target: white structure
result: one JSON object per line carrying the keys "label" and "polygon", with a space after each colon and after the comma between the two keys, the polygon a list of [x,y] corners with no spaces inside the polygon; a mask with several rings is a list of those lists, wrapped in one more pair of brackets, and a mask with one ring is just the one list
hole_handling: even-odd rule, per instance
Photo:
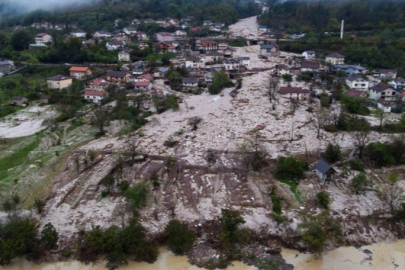
{"label": "white structure", "polygon": [[328,181],[332,180],[333,176],[336,172],[333,168],[324,161],[323,160],[319,160],[317,164],[315,164],[315,171],[316,175],[320,178],[321,182],[324,183],[327,181]]}
{"label": "white structure", "polygon": [[111,38],[112,36],[113,35],[109,32],[105,31],[96,31],[93,36],[93,38],[98,38],[102,39]]}
{"label": "white structure", "polygon": [[391,84],[397,91],[401,91],[405,89],[405,79],[401,77],[397,77],[396,79],[391,82]]}
{"label": "white structure", "polygon": [[363,76],[359,74],[353,74],[346,79],[346,83],[349,87],[351,89],[355,89],[365,91],[367,91],[369,87],[369,81]]}
{"label": "white structure", "polygon": [[129,62],[131,60],[130,55],[130,50],[125,49],[121,50],[118,54],[118,60],[120,61]]}
{"label": "white structure", "polygon": [[250,65],[250,57],[238,57],[237,59],[240,63],[241,66],[249,67]]}
{"label": "white structure", "polygon": [[227,71],[234,70],[239,70],[240,66],[240,62],[237,60],[233,59],[229,59],[229,60],[224,61],[224,66]]}
{"label": "white structure", "polygon": [[304,56],[306,60],[314,60],[316,55],[315,51],[304,51],[302,54],[302,56]]}
{"label": "white structure", "polygon": [[381,99],[377,101],[377,107],[381,110],[385,112],[391,112],[391,107],[392,107],[390,102],[385,101]]}
{"label": "white structure", "polygon": [[152,89],[153,85],[150,81],[136,81],[134,84],[134,86],[135,90],[146,91],[148,91]]}
{"label": "white structure", "polygon": [[344,20],[342,20],[341,25],[341,39],[343,39],[344,33]]}
{"label": "white structure", "polygon": [[310,91],[306,89],[302,89],[301,87],[280,87],[279,92],[280,95],[285,98],[291,99],[295,99],[299,100],[303,99],[305,100],[309,98]]}
{"label": "white structure", "polygon": [[187,32],[179,30],[178,30],[174,32],[174,37],[177,38],[182,38],[187,37]]}
{"label": "white structure", "polygon": [[117,50],[123,48],[125,44],[123,41],[110,41],[106,43],[106,46],[107,50]]}
{"label": "white structure", "polygon": [[397,99],[398,95],[398,91],[396,91],[392,86],[382,83],[380,83],[370,88],[369,97],[371,99],[377,100],[390,101],[394,101]]}
{"label": "white structure", "polygon": [[51,35],[44,33],[40,33],[35,36],[35,40],[36,44],[41,45],[39,44],[44,44],[53,42],[53,39]]}
{"label": "white structure", "polygon": [[325,58],[326,63],[329,63],[333,65],[339,65],[339,64],[343,65],[344,63],[345,57],[342,55],[336,52],[331,54],[330,54],[326,56],[326,60]]}
{"label": "white structure", "polygon": [[107,92],[103,90],[101,91],[87,90],[89,91],[85,91],[84,95],[84,99],[89,102],[91,102],[95,104],[101,104],[102,100],[107,97]]}
{"label": "white structure", "polygon": [[86,32],[84,32],[84,31],[80,29],[75,29],[77,30],[74,30],[69,34],[73,37],[79,38],[83,38],[86,37]]}
{"label": "white structure", "polygon": [[201,68],[205,68],[205,59],[193,56],[193,57],[188,58],[185,63],[185,67],[188,68],[197,68],[197,69]]}
{"label": "white structure", "polygon": [[208,52],[205,56],[206,63],[207,62],[218,62],[223,60],[224,58],[224,56],[220,53],[216,51],[212,51]]}
{"label": "white structure", "polygon": [[160,42],[170,42],[174,41],[174,37],[173,34],[166,32],[158,32],[156,35],[156,40]]}

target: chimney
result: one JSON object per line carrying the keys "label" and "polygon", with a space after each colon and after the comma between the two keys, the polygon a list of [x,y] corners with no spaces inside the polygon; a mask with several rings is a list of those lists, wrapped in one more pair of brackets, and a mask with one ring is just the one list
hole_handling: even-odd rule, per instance
{"label": "chimney", "polygon": [[341,25],[341,39],[343,39],[344,31],[344,20],[342,20]]}

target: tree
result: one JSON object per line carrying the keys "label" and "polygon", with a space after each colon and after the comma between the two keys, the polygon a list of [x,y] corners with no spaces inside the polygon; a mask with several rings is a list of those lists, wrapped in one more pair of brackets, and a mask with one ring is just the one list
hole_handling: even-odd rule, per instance
{"label": "tree", "polygon": [[324,128],[324,126],[328,123],[329,119],[329,116],[326,110],[322,109],[321,109],[316,112],[315,113],[315,118],[312,119],[313,126],[316,128],[317,132],[317,138],[321,137],[320,136],[320,130]]}
{"label": "tree", "polygon": [[363,124],[360,125],[358,131],[355,132],[354,137],[355,141],[354,144],[359,150],[359,158],[361,159],[363,156],[363,151],[370,139],[369,140],[370,129],[369,125],[363,123]]}
{"label": "tree", "polygon": [[135,208],[139,208],[146,202],[148,194],[149,194],[149,189],[148,185],[144,182],[140,182],[142,183],[135,184],[133,187],[129,187],[125,192],[125,197],[128,201],[132,203],[132,204]]}
{"label": "tree", "polygon": [[330,198],[329,200],[329,196],[327,192],[326,191],[322,191],[318,193],[317,193],[316,197],[318,202],[324,209],[328,209]]}
{"label": "tree", "polygon": [[383,120],[385,119],[386,115],[385,111],[381,109],[377,109],[376,111],[376,115],[379,120],[380,124],[379,123],[379,128],[381,131],[383,124]]}
{"label": "tree", "polygon": [[341,150],[339,145],[338,144],[334,145],[330,143],[329,143],[326,149],[325,156],[326,160],[327,160],[332,163],[333,163],[340,160],[341,158]]}
{"label": "tree", "polygon": [[272,103],[274,99],[274,101],[278,101],[278,97],[279,83],[279,78],[274,77],[270,78],[268,88],[267,94],[270,102],[271,103]]}
{"label": "tree", "polygon": [[210,94],[215,95],[215,94],[219,94],[222,89],[226,87],[229,87],[233,85],[232,81],[230,80],[228,74],[227,74],[223,71],[219,71],[214,74],[213,82],[210,86],[208,90]]}
{"label": "tree", "polygon": [[41,241],[47,248],[51,248],[57,243],[58,239],[58,234],[54,227],[51,223],[47,223],[44,227],[41,233]]}
{"label": "tree", "polygon": [[34,206],[37,210],[38,214],[42,213],[43,208],[45,205],[45,201],[42,200],[38,198],[35,198],[34,202]]}
{"label": "tree", "polygon": [[238,211],[236,211],[225,209],[221,209],[221,215],[218,219],[220,223],[221,231],[220,229],[219,239],[221,246],[223,250],[227,250],[231,252],[238,238],[237,236],[238,230],[239,225],[244,224],[245,221]]}
{"label": "tree", "polygon": [[300,105],[299,101],[297,99],[291,98],[290,101],[291,111],[293,112],[297,111],[296,110]]}
{"label": "tree", "polygon": [[93,110],[92,124],[98,128],[99,130],[98,134],[100,135],[104,135],[105,131],[104,130],[105,125],[108,123],[108,117],[109,115],[107,110],[102,108],[97,108]]}
{"label": "tree", "polygon": [[243,143],[238,146],[238,150],[241,155],[243,163],[246,165],[246,169],[249,170],[251,166],[255,170],[259,170],[263,164],[264,159],[266,152],[265,148],[261,140],[261,135],[259,130],[253,132],[250,136],[244,138]]}
{"label": "tree", "polygon": [[138,138],[134,136],[128,136],[126,143],[127,147],[127,151],[129,152],[131,159],[131,161],[132,165],[135,161],[135,158],[138,156],[143,154],[145,152],[141,148],[138,142]]}
{"label": "tree", "polygon": [[31,39],[32,41],[32,37],[31,35],[28,31],[24,30],[19,30],[21,31],[17,31],[12,35],[11,40],[11,44],[14,50],[20,51],[28,49]]}
{"label": "tree", "polygon": [[275,175],[277,178],[284,179],[302,178],[304,176],[304,172],[309,169],[308,163],[306,161],[297,159],[293,157],[280,157],[278,160],[277,165],[275,171]]}
{"label": "tree", "polygon": [[352,191],[357,193],[359,194],[363,194],[367,189],[367,187],[371,186],[372,182],[367,179],[366,175],[362,173],[358,175],[352,179],[349,185],[349,187]]}
{"label": "tree", "polygon": [[103,178],[100,182],[101,184],[107,188],[108,193],[110,193],[112,185],[113,186],[115,182],[115,181],[114,177],[110,174],[109,174]]}
{"label": "tree", "polygon": [[165,238],[167,243],[170,250],[177,255],[181,255],[185,254],[189,250],[190,250],[194,242],[195,238],[194,234],[189,228],[188,223],[184,222],[180,223],[179,221],[175,220],[171,220],[166,226],[163,235]]}
{"label": "tree", "polygon": [[198,129],[198,125],[202,120],[202,118],[198,117],[193,117],[189,119],[188,124],[189,125],[191,126],[192,131],[196,131]]}
{"label": "tree", "polygon": [[405,191],[398,183],[388,182],[387,183],[381,184],[379,188],[378,187],[378,192],[379,196],[383,202],[387,204],[391,213],[393,214],[397,211],[401,209],[401,204],[404,203],[405,198],[404,193]]}

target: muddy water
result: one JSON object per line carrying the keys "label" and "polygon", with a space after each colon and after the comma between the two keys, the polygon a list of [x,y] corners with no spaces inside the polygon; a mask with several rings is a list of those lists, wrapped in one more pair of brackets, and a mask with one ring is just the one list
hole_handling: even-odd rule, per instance
{"label": "muddy water", "polygon": [[342,247],[324,254],[321,259],[317,259],[312,255],[299,253],[298,251],[286,249],[282,251],[283,258],[289,263],[293,265],[295,270],[340,270],[344,269],[351,270],[361,270],[365,269],[370,270],[383,270],[405,269],[405,239],[398,242],[389,244],[385,243],[375,244],[357,249],[353,247]]}
{"label": "muddy water", "polygon": [[[199,270],[203,269],[189,264],[186,256],[176,256],[171,252],[166,249],[161,249],[159,259],[153,264],[129,262],[128,265],[119,268],[119,270],[127,270],[131,269],[144,270]],[[76,261],[71,262],[51,263],[46,263],[38,265],[24,260],[16,260],[11,266],[7,267],[0,267],[0,270],[104,270],[106,269],[102,263],[98,265],[94,266],[90,265],[86,266]],[[234,266],[229,267],[228,269],[233,270],[256,270],[255,267],[248,266],[242,263],[238,262],[234,262]]]}

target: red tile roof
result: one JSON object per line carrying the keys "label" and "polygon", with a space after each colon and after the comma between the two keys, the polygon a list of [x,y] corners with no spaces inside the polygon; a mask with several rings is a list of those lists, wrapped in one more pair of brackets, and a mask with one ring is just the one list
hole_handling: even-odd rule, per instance
{"label": "red tile roof", "polygon": [[135,84],[135,86],[142,87],[147,87],[151,84],[150,83],[149,81],[137,81]]}
{"label": "red tile roof", "polygon": [[71,72],[85,72],[89,70],[89,67],[72,67],[68,70]]}
{"label": "red tile roof", "polygon": [[104,91],[98,91],[89,90],[85,91],[84,95],[87,96],[103,96],[107,93]]}

